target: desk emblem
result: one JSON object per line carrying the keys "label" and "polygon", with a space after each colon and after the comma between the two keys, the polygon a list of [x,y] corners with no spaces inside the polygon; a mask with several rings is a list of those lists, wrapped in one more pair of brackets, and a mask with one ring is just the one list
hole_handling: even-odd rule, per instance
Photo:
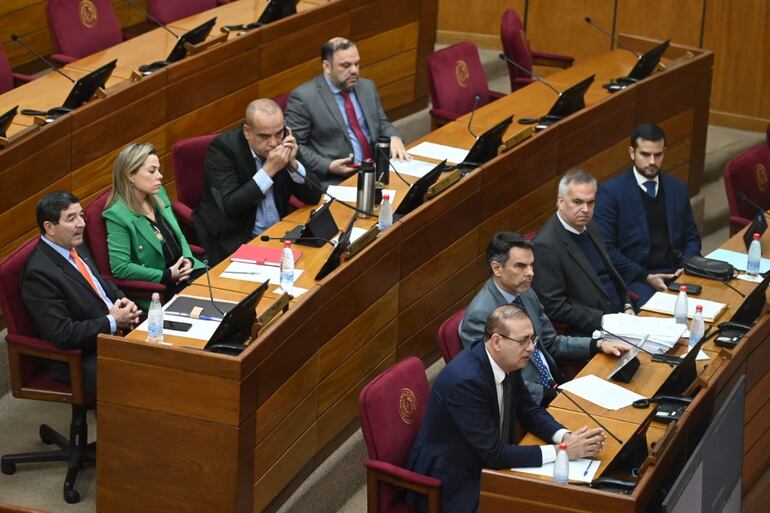
{"label": "desk emblem", "polygon": [[79,4],[79,14],[80,20],[83,25],[88,28],[94,28],[98,21],[98,12],[96,6],[92,0],[81,0]]}
{"label": "desk emblem", "polygon": [[455,77],[457,82],[460,87],[466,87],[467,82],[470,77],[470,72],[467,63],[462,60],[457,60],[455,68]]}
{"label": "desk emblem", "polygon": [[761,192],[765,192],[769,181],[767,171],[764,165],[757,163],[755,171],[757,187]]}
{"label": "desk emblem", "polygon": [[399,413],[401,418],[404,423],[409,424],[413,423],[415,419],[413,417],[417,408],[416,396],[409,388],[404,388],[400,390],[399,405]]}

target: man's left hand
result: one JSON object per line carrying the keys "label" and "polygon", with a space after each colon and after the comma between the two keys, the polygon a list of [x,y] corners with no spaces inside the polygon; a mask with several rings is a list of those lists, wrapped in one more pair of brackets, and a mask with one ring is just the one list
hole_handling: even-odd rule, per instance
{"label": "man's left hand", "polygon": [[409,160],[404,144],[400,137],[396,136],[392,136],[390,140],[390,155],[391,159],[405,160]]}

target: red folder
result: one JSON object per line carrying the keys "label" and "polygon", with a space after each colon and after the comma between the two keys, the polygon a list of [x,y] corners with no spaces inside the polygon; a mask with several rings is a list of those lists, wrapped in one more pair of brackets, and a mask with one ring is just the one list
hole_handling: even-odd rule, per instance
{"label": "red folder", "polygon": [[[241,262],[262,265],[279,266],[282,252],[282,248],[278,248],[243,244],[230,257],[231,261]],[[301,256],[303,252],[292,249],[295,265]]]}

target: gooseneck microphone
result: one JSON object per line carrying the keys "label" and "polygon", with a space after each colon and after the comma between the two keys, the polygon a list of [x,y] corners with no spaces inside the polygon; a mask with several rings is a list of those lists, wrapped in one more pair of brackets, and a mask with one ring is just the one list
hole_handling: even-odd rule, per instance
{"label": "gooseneck microphone", "polygon": [[332,247],[336,246],[336,242],[332,240],[324,238],[316,237],[272,237],[265,235],[260,236],[260,240],[265,242],[270,241],[291,242],[293,243],[299,241],[319,241],[330,244]]}
{"label": "gooseneck microphone", "polygon": [[215,309],[222,315],[224,316],[226,315],[218,306],[214,300],[213,295],[213,291],[210,279],[209,270],[208,260],[203,260],[204,267],[207,280],[208,289],[210,300]]}
{"label": "gooseneck microphone", "polygon": [[622,446],[625,443],[621,439],[614,434],[596,418],[576,402],[566,391],[562,389],[554,382],[553,389],[554,391],[561,394],[566,398],[582,412],[586,415]]}
{"label": "gooseneck microphone", "polygon": [[584,19],[586,23],[592,26],[601,32],[608,37],[614,42],[624,49],[634,54],[638,59],[642,56],[630,47],[618,39],[599,25],[593,22],[591,17],[585,17]]}
{"label": "gooseneck microphone", "polygon": [[468,122],[467,129],[469,133],[473,136],[475,140],[479,140],[479,136],[474,133],[471,127],[473,119],[475,115],[476,110],[481,99],[479,95],[474,95],[474,101],[470,117]]}
{"label": "gooseneck microphone", "polygon": [[74,84],[76,81],[57,68],[56,66],[43,56],[26,43],[21,37],[13,33],[10,37],[15,42],[22,46],[56,72],[63,76],[68,80]]}
{"label": "gooseneck microphone", "polygon": [[500,53],[499,58],[509,63],[530,76],[536,80],[544,84],[557,94],[557,96],[561,95],[561,92],[548,82],[541,77],[532,72],[533,71],[528,70],[513,60],[508,57],[505,53]]}
{"label": "gooseneck microphone", "polygon": [[739,199],[756,208],[760,211],[766,216],[770,215],[767,210],[764,209],[759,205],[747,197],[745,193],[741,192],[739,192],[736,194]]}
{"label": "gooseneck microphone", "polygon": [[167,25],[163,23],[151,15],[148,11],[144,9],[139,5],[135,4],[133,0],[125,0],[129,5],[139,12],[143,14],[151,21],[171,34],[178,39],[181,37],[167,27]]}

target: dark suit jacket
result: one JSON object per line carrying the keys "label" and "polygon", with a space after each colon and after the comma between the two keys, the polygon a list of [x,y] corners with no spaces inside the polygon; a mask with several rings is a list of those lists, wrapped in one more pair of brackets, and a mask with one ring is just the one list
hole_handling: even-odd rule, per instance
{"label": "dark suit jacket", "polygon": [[[538,446],[518,446],[505,443],[499,432],[500,418],[495,382],[484,344],[480,342],[462,352],[443,369],[435,381],[422,425],[408,459],[407,467],[413,471],[441,479],[442,511],[446,513],[468,513],[477,510],[480,490],[480,473],[483,468],[500,469],[513,467],[540,466],[542,462],[542,452]],[[511,420],[518,419],[526,429],[549,443],[557,430],[564,428],[535,403],[524,385],[519,371],[514,373],[511,405]],[[415,503],[417,496],[410,496]],[[422,511],[426,509],[423,500]]]}
{"label": "dark suit jacket", "polygon": [[[557,334],[552,324],[544,312],[544,308],[535,292],[531,289],[520,295],[524,308],[532,323],[534,331],[540,338],[538,346],[545,356],[554,379],[561,384],[564,379],[554,359],[577,360],[587,360],[591,355],[591,339],[583,337],[572,337]],[[464,347],[468,347],[473,343],[482,339],[487,318],[498,307],[507,303],[490,277],[466,309],[460,328],[460,336]],[[534,363],[531,361],[522,371],[522,376],[533,399],[539,404],[543,404],[543,398],[549,395],[539,381],[539,375]]]}
{"label": "dark suit jacket", "polygon": [[[648,270],[644,266],[651,249],[649,229],[643,203],[639,193],[640,189],[635,179],[633,167],[612,179],[599,185],[594,220],[603,237],[613,264],[627,284],[644,278]],[[669,238],[672,251],[681,253],[682,257],[687,257],[700,254],[701,240],[693,216],[686,184],[677,178],[661,173],[660,183],[664,191]]]}
{"label": "dark suit jacket", "polygon": [[[603,286],[597,273],[576,242],[554,214],[544,225],[533,242],[535,254],[533,287],[544,306],[546,313],[551,320],[568,324],[572,333],[590,336],[593,331],[601,328],[602,315],[606,313],[614,313],[610,297]],[[630,303],[625,284],[611,262],[602,238],[597,229],[590,223],[587,228],[587,235],[592,239],[608,270],[609,274],[620,294],[622,302]]]}
{"label": "dark suit jacket", "polygon": [[[107,318],[108,311],[107,307],[76,268],[41,240],[30,255],[21,277],[23,299],[40,337],[52,342],[62,349],[80,349],[92,352],[96,347],[96,338],[99,333],[110,333],[110,324]],[[101,277],[84,244],[78,247],[78,253],[99,281],[108,296],[113,302],[125,296],[118,288]]]}
{"label": "dark suit jacket", "polygon": [[[232,253],[242,244],[252,239],[251,233],[255,222],[257,206],[266,197],[252,178],[258,170],[241,127],[220,135],[212,141],[208,149],[205,162],[205,180],[202,200],[194,213],[196,232],[205,249],[210,262],[216,264]],[[289,212],[289,200],[292,194],[305,204],[317,204],[322,193],[306,184],[298,184],[291,179],[285,169],[274,175],[272,191],[279,215],[283,217]]]}
{"label": "dark suit jacket", "polygon": [[[309,171],[330,182],[338,183],[342,178],[327,177],[328,165],[333,160],[346,157],[354,151],[342,115],[334,96],[322,73],[311,81],[301,85],[292,91],[288,99],[286,111],[286,123],[292,130],[299,144],[300,159]],[[375,84],[370,80],[360,78],[354,90],[361,107],[373,142],[380,136],[394,137],[398,134],[384,113]]]}

